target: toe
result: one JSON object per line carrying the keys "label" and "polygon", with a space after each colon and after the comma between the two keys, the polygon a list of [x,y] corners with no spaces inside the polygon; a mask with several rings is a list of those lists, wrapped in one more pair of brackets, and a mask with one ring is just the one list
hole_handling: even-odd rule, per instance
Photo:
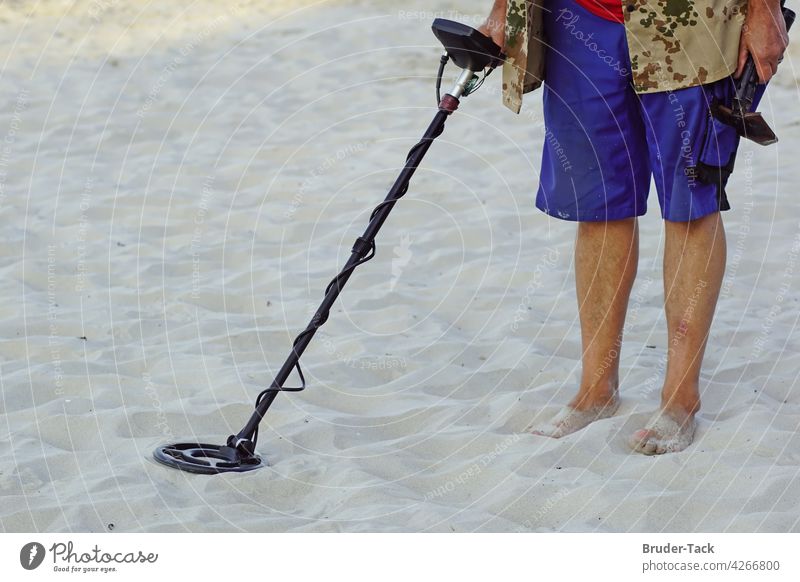
{"label": "toe", "polygon": [[649,455],[656,454],[658,440],[652,430],[646,429],[641,429],[634,432],[630,440],[630,445],[634,451]]}
{"label": "toe", "polygon": [[642,452],[647,455],[651,455],[656,454],[657,448],[657,440],[651,437],[646,440],[643,445],[641,449]]}
{"label": "toe", "polygon": [[553,427],[540,427],[529,431],[532,435],[554,438],[558,438],[559,434],[557,428]]}
{"label": "toe", "polygon": [[646,442],[650,435],[650,431],[644,429],[640,429],[633,433],[629,440],[629,444],[632,449],[637,450],[641,450]]}

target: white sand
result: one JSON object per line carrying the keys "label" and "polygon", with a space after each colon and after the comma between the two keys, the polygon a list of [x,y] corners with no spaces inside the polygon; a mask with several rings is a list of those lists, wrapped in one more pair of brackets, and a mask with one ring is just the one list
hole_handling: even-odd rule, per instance
{"label": "white sand", "polygon": [[[259,447],[272,467],[246,475],[203,477],[168,470],[150,460],[155,445],[174,439],[221,440],[244,424],[258,390],[268,383],[367,219],[433,112],[433,77],[440,53],[429,30],[430,2],[323,2],[314,10],[296,2],[248,2],[229,12],[217,2],[106,2],[40,2],[33,17],[25,17],[33,2],[4,2],[0,11],[2,224],[0,308],[0,524],[4,531],[104,531],[251,531],[800,531],[800,336],[797,332],[800,273],[800,217],[796,72],[800,43],[794,46],[761,107],[782,138],[778,147],[743,146],[729,193],[735,209],[726,215],[731,261],[702,376],[705,385],[696,443],[683,453],[654,458],[630,453],[625,441],[657,405],[666,349],[660,286],[660,226],[654,194],[642,228],[642,259],[623,352],[622,405],[617,415],[559,441],[520,432],[535,418],[546,419],[570,399],[578,377],[579,342],[571,260],[574,226],[546,218],[532,207],[542,141],[540,96],[529,99],[523,118],[500,107],[497,78],[463,104],[379,236],[377,258],[357,272],[327,324],[304,358],[310,388],[300,395],[281,395],[266,419]],[[432,3],[471,23],[488,9],[489,0]]]}

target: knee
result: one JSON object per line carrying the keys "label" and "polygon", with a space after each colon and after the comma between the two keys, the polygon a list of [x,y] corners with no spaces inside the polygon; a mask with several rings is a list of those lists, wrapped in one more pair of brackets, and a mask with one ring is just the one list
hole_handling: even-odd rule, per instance
{"label": "knee", "polygon": [[665,220],[666,230],[670,231],[690,234],[693,232],[710,229],[714,229],[722,226],[722,212],[716,211],[695,219],[687,221],[675,221]]}
{"label": "knee", "polygon": [[637,231],[637,218],[630,218],[628,219],[609,221],[587,221],[578,223],[577,237],[581,243],[596,244],[604,246],[610,245],[616,247],[621,245],[628,246],[635,244]]}
{"label": "knee", "polygon": [[624,231],[629,232],[635,230],[637,223],[637,217],[624,219],[605,221],[582,221],[578,223],[578,232],[591,234],[598,233],[605,233],[617,231]]}

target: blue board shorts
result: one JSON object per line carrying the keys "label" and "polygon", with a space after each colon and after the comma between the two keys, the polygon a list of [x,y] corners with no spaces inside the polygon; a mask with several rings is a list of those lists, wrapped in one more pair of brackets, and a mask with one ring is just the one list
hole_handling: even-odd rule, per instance
{"label": "blue board shorts", "polygon": [[[651,178],[655,181],[662,217],[671,221],[690,221],[718,211],[730,209],[725,186],[734,164],[739,138],[735,130],[711,117],[709,107],[714,97],[729,105],[735,89],[731,78],[683,89],[638,95],[633,88],[629,53],[624,25],[596,16],[572,0],[551,0],[545,11],[544,24],[548,47],[545,58],[544,115],[545,132],[541,174],[535,205],[550,216],[573,221],[603,221],[625,219],[645,214]],[[765,87],[760,84],[756,96],[756,105]]]}

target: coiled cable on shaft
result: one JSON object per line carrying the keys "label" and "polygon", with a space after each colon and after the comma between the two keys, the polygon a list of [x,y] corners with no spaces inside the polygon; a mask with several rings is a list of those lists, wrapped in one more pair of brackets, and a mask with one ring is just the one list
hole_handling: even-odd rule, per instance
{"label": "coiled cable on shaft", "polygon": [[[307,385],[299,360],[300,355],[297,351],[297,346],[308,334],[313,334],[328,320],[330,308],[323,310],[318,310],[306,328],[295,337],[292,347],[296,360],[294,366],[298,374],[301,384],[295,387],[271,386],[260,392],[255,401],[256,409],[264,398],[271,393],[286,392],[300,392],[306,389]],[[376,245],[374,239],[368,241],[359,236],[351,252],[361,257],[357,261],[344,267],[329,283],[326,287],[324,296],[327,296],[335,288],[338,294],[341,290],[340,284],[343,278],[348,277],[355,268],[374,258],[376,251]],[[404,170],[417,168],[408,165],[419,150],[437,138],[444,131],[444,123],[440,123],[433,131],[426,135],[410,149],[407,155]],[[407,179],[394,196],[379,203],[370,214],[370,224],[384,207],[392,205],[407,193],[410,184]],[[258,434],[258,424],[249,439],[254,448],[257,442]]]}

